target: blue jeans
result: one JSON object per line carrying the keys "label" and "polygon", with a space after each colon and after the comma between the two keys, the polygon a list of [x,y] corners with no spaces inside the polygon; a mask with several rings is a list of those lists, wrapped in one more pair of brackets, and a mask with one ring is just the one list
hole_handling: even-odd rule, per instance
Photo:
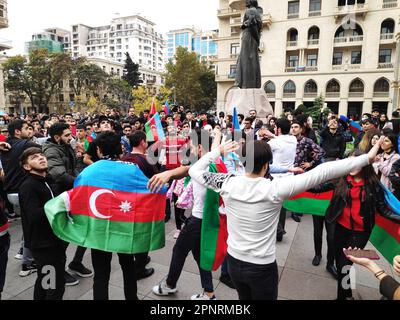
{"label": "blue jeans", "polygon": [[5,282],[6,275],[6,271],[8,259],[8,253],[10,246],[10,236],[8,233],[5,235],[0,237],[0,301],[1,299],[1,294],[3,290]]}

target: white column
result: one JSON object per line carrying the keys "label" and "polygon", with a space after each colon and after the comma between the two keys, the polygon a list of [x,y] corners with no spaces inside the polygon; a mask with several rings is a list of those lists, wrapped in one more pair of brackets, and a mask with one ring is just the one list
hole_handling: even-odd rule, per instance
{"label": "white column", "polygon": [[278,117],[279,118],[283,112],[283,106],[282,99],[278,98],[275,101],[275,117]]}
{"label": "white column", "polygon": [[362,113],[371,113],[372,111],[372,99],[370,98],[365,98],[364,101]]}
{"label": "white column", "polygon": [[347,116],[348,110],[348,104],[347,99],[340,99],[339,108],[339,116],[342,115],[343,115]]}

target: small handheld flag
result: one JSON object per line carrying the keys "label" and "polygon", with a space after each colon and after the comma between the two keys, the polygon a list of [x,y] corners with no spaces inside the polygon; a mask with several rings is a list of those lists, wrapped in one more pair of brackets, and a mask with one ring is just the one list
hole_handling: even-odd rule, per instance
{"label": "small handheld flag", "polygon": [[150,142],[157,142],[166,138],[162,126],[160,117],[158,113],[156,113],[145,125],[145,130],[147,137],[147,141]]}

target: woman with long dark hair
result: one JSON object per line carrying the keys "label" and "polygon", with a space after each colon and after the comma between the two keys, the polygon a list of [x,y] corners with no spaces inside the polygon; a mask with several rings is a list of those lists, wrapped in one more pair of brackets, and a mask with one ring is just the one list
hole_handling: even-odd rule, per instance
{"label": "woman with long dark hair", "polygon": [[[335,223],[334,244],[335,242],[335,258],[338,275],[338,283],[337,296],[339,300],[353,300],[352,291],[349,284],[348,288],[342,283],[344,278],[348,275],[350,269],[345,269],[353,264],[344,254],[343,249],[353,247],[364,249],[368,242],[372,231],[375,225],[375,214],[377,213],[387,218],[400,223],[400,216],[394,213],[387,207],[384,197],[384,191],[379,182],[379,179],[372,166],[373,165],[369,165],[360,170],[356,170],[340,180],[337,186],[331,203],[326,213],[326,219],[328,223]],[[355,150],[350,156],[355,157],[363,154],[360,150]]]}
{"label": "woman with long dark hair", "polygon": [[382,147],[383,153],[377,156],[376,162],[373,165],[375,171],[379,177],[382,184],[386,187],[393,192],[393,188],[389,178],[392,166],[396,161],[400,160],[398,145],[398,136],[391,131],[388,133],[386,133],[384,143],[383,141]]}

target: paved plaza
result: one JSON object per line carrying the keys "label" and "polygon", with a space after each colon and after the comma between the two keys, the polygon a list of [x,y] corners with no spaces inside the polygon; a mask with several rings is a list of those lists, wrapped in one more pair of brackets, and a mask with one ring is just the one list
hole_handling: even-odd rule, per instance
{"label": "paved plaza", "polygon": [[[277,260],[279,267],[280,280],[279,285],[279,300],[334,300],[336,296],[336,282],[325,269],[326,244],[324,242],[324,259],[319,267],[312,266],[311,262],[314,256],[313,241],[313,228],[311,216],[304,216],[300,224],[295,223],[291,218],[287,219],[287,233],[282,243],[277,244]],[[166,277],[175,241],[173,237],[175,230],[174,218],[166,226],[166,245],[164,249],[151,253],[151,262],[149,266],[155,268],[155,274],[151,277],[138,282],[138,293],[139,299],[149,300],[166,299],[189,300],[192,294],[201,292],[201,288],[198,268],[191,254],[188,257],[178,285],[178,292],[175,296],[159,297],[152,293],[152,287]],[[33,300],[33,286],[36,279],[36,273],[23,279],[17,275],[20,270],[20,261],[13,259],[19,248],[21,236],[21,227],[20,222],[13,222],[10,229],[12,240],[9,256],[6,283],[3,294],[3,299],[18,300]],[[358,300],[377,300],[381,297],[378,290],[378,283],[372,274],[356,266],[356,275],[357,283],[354,297]],[[64,299],[69,300],[92,300],[93,296],[92,287],[94,280],[90,279],[80,279],[80,285],[66,288]],[[124,300],[122,274],[118,263],[118,259],[115,255],[112,262],[112,272],[110,282],[110,300]],[[214,284],[217,300],[237,300],[237,292],[219,282],[220,271],[213,273]],[[392,276],[393,270],[386,261],[381,259],[378,263]],[[86,266],[91,268],[90,252],[86,252],[84,262]],[[68,250],[68,262],[70,262],[75,250],[75,246],[70,246]]]}

